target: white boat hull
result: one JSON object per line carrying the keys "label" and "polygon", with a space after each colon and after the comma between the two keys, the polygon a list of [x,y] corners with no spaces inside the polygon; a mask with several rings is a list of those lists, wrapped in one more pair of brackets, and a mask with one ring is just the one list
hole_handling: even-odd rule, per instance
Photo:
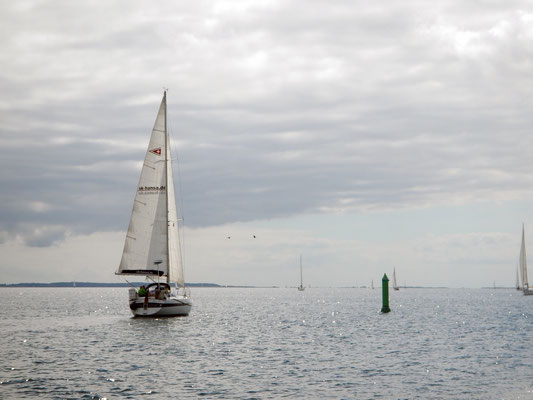
{"label": "white boat hull", "polygon": [[533,288],[523,288],[523,294],[526,295],[533,295]]}
{"label": "white boat hull", "polygon": [[166,299],[160,300],[150,297],[149,297],[147,302],[144,297],[138,297],[134,299],[130,299],[130,309],[135,317],[162,317],[185,316],[189,314],[192,307],[192,301],[188,298],[180,296],[172,296]]}

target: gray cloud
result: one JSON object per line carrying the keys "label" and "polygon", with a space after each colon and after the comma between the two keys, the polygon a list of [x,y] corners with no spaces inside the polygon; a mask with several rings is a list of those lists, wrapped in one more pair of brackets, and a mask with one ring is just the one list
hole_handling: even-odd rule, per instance
{"label": "gray cloud", "polygon": [[51,3],[32,2],[0,5],[3,17],[0,84],[0,140],[1,231],[24,238],[29,245],[46,246],[73,232],[126,229],[141,160],[164,85],[169,87],[169,113],[179,155],[183,204],[188,225],[202,226],[313,213],[343,212],[414,207],[506,197],[515,198],[529,194],[533,176],[529,171],[531,112],[532,11],[527,2],[477,4],[412,2],[405,4],[339,2],[334,4],[319,2],[267,4],[222,2],[177,6],[170,2],[153,5],[109,3],[102,7],[58,1]]}

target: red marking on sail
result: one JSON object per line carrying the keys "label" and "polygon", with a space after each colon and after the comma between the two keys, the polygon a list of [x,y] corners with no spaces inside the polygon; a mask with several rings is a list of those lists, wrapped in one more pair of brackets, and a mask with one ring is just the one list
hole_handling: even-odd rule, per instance
{"label": "red marking on sail", "polygon": [[161,148],[162,147],[150,150],[148,150],[152,153],[160,156],[161,154]]}

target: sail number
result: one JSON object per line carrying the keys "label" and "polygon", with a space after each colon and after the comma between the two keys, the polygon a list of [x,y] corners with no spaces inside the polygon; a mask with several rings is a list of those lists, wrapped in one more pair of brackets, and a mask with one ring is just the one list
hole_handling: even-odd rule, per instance
{"label": "sail number", "polygon": [[166,190],[166,187],[162,185],[163,186],[139,186],[138,191],[139,194],[151,194],[163,192]]}

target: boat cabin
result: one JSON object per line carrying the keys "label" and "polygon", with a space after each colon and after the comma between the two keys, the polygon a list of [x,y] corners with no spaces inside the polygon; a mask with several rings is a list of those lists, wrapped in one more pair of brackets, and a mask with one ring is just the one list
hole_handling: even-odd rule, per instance
{"label": "boat cabin", "polygon": [[139,297],[145,297],[145,293],[150,297],[163,300],[170,294],[171,290],[169,283],[152,283],[145,287],[145,292],[141,292],[139,289]]}

